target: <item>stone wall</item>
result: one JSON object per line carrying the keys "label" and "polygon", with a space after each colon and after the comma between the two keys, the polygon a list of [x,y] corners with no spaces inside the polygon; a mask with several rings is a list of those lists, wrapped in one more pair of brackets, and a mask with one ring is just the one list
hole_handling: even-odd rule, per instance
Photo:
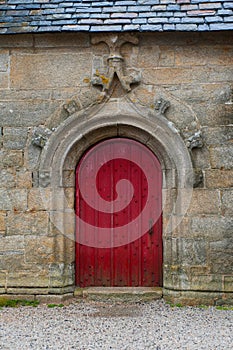
{"label": "stone wall", "polygon": [[[121,53],[124,58],[124,72],[136,69],[141,78],[131,85],[131,91],[126,92],[116,78],[107,92],[92,84],[98,74],[102,78],[103,85],[108,78],[106,69],[109,52],[106,43],[92,44],[89,34],[48,34],[0,36],[0,241],[0,293],[38,295],[73,293],[74,287],[74,219],[66,220],[66,235],[62,234],[52,218],[54,208],[51,181],[42,167],[49,142],[54,143],[59,132],[63,140],[74,126],[82,133],[86,124],[99,115],[98,124],[105,120],[102,132],[93,127],[92,133],[81,143],[73,144],[63,169],[62,187],[68,204],[64,210],[64,203],[56,198],[56,213],[69,215],[69,209],[74,208],[74,172],[77,159],[73,155],[104,138],[119,135],[139,139],[156,152],[156,130],[153,137],[144,136],[140,121],[144,121],[149,125],[158,125],[160,119],[166,120],[168,125],[175,129],[186,148],[192,162],[195,176],[191,202],[187,211],[183,212],[182,207],[187,207],[183,196],[179,204],[182,221],[178,212],[173,218],[171,231],[165,230],[173,209],[173,197],[177,199],[177,185],[164,187],[164,240],[164,295],[169,299],[192,303],[232,303],[233,289],[233,208],[233,126],[233,108],[231,103],[233,84],[233,42],[231,33],[165,33],[139,34],[139,44],[126,43],[121,48]],[[127,105],[124,110],[129,111],[128,121],[118,118],[119,105]],[[141,119],[134,118],[132,112],[135,107]],[[158,154],[163,162],[163,152],[158,149]],[[169,170],[164,159],[164,174]],[[115,107],[117,112],[112,116]]]}

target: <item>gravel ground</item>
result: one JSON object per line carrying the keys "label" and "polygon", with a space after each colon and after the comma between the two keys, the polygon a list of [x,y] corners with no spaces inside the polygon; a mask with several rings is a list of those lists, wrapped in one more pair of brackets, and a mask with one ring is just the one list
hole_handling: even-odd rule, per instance
{"label": "gravel ground", "polygon": [[160,300],[151,302],[137,303],[84,301],[76,302],[64,307],[48,308],[47,304],[36,307],[2,308],[0,312],[0,349],[7,350],[61,350],[78,349],[87,350],[91,349],[138,350],[142,349],[165,350],[203,350],[233,350],[233,310],[218,310],[212,307],[205,309],[189,307],[171,307]]}

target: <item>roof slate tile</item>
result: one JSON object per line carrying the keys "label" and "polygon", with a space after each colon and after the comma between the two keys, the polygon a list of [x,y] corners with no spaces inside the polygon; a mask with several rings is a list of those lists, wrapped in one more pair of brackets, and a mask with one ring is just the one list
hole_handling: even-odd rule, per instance
{"label": "roof slate tile", "polygon": [[205,21],[208,23],[212,22],[213,23],[218,23],[223,22],[223,18],[219,16],[209,16],[205,18]]}
{"label": "roof slate tile", "polygon": [[151,10],[154,11],[166,11],[167,10],[167,6],[165,5],[154,5]]}
{"label": "roof slate tile", "polygon": [[168,31],[172,30],[193,31],[232,30],[233,24],[233,0],[119,0],[112,0],[108,1],[98,0],[12,0],[6,0],[3,4],[0,0],[0,34],[15,33],[35,32],[74,31],[106,32],[115,31]]}
{"label": "roof slate tile", "polygon": [[148,23],[168,23],[168,18],[158,17],[152,17],[154,18],[149,18],[148,21]]}
{"label": "roof slate tile", "polygon": [[114,31],[121,32],[122,30],[122,26],[120,25],[108,25],[104,26],[91,26],[90,31],[93,32],[105,32]]}
{"label": "roof slate tile", "polygon": [[204,18],[200,17],[185,17],[181,19],[181,22],[184,23],[204,23]]}
{"label": "roof slate tile", "polygon": [[131,31],[138,30],[140,26],[138,25],[140,24],[133,24],[135,25],[131,24],[129,25],[124,25],[124,30],[129,31]]}
{"label": "roof slate tile", "polygon": [[230,2],[224,1],[223,7],[226,8],[231,9],[232,11],[233,7],[233,2]]}
{"label": "roof slate tile", "polygon": [[176,30],[181,31],[196,31],[197,29],[197,25],[195,24],[183,24],[179,23],[181,24],[176,24]]}
{"label": "roof slate tile", "polygon": [[165,24],[164,26],[164,30],[169,30],[167,31],[175,30],[175,25],[173,24]]}
{"label": "roof slate tile", "polygon": [[142,25],[141,27],[143,31],[162,31],[162,25],[160,24],[156,25],[152,24],[145,24],[147,25]]}
{"label": "roof slate tile", "polygon": [[147,19],[145,18],[136,18],[132,20],[132,23],[135,24],[146,24],[147,23]]}
{"label": "roof slate tile", "polygon": [[214,31],[219,30],[217,31],[222,30],[233,30],[233,23],[228,23],[230,24],[225,23],[219,24],[221,23],[213,23],[211,24],[210,25],[210,30],[216,30]]}
{"label": "roof slate tile", "polygon": [[209,27],[206,23],[198,26],[198,31],[208,31],[209,29]]}
{"label": "roof slate tile", "polygon": [[227,22],[232,22],[233,24],[233,16],[228,16],[230,17],[224,17],[224,21]]}

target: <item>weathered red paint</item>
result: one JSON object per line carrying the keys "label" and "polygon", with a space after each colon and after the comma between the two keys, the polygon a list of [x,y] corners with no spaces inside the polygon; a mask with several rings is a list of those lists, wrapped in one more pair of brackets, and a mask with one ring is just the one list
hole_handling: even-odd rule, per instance
{"label": "weathered red paint", "polygon": [[[113,159],[102,165],[96,178],[96,185],[100,196],[107,201],[111,202],[116,199],[117,195],[116,190],[116,184],[122,179],[128,179],[134,187],[134,194],[131,203],[120,211],[111,213],[105,213],[94,209],[85,202],[80,192],[78,177],[81,165],[88,156],[89,152],[94,150],[93,148],[84,155],[77,168],[76,175],[76,216],[81,217],[83,221],[95,226],[95,240],[101,244],[102,237],[100,233],[102,227],[108,228],[112,230],[109,234],[114,236],[114,228],[124,226],[130,221],[139,216],[147,201],[148,193],[147,178],[151,176],[156,190],[156,208],[150,208],[151,214],[158,213],[158,218],[155,224],[150,224],[154,220],[148,222],[148,231],[139,238],[128,244],[124,244],[116,247],[102,248],[89,246],[88,241],[86,244],[80,244],[79,235],[79,226],[77,220],[76,231],[76,284],[81,287],[94,286],[158,286],[162,284],[162,212],[161,198],[162,175],[160,163],[151,151],[143,145],[133,140],[116,138],[109,149],[109,139],[102,142],[102,151],[113,152],[114,147],[122,147],[122,153],[127,154],[129,159],[131,152],[134,152],[134,158],[138,158],[139,164],[142,157],[153,157],[154,164],[153,169],[147,169],[145,173],[135,162],[122,158]],[[92,164],[87,163],[91,172],[98,162],[98,152],[96,152],[94,160],[91,160]],[[93,194],[92,188],[87,187],[83,189],[89,198],[92,198]],[[133,235],[133,232],[127,232],[128,236]]]}

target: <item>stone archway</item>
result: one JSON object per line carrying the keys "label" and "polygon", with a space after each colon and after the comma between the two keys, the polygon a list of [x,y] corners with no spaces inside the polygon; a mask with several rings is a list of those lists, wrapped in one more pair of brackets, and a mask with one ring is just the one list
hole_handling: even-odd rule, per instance
{"label": "stone archway", "polygon": [[47,143],[42,153],[39,172],[40,190],[50,216],[50,221],[54,228],[54,248],[58,260],[54,263],[63,268],[58,268],[60,274],[57,278],[59,286],[62,287],[63,293],[71,291],[74,287],[74,262],[75,256],[74,252],[75,214],[74,209],[75,175],[75,169],[81,157],[88,148],[102,140],[113,137],[126,137],[137,140],[148,147],[157,157],[160,161],[163,173],[163,214],[164,218],[163,227],[164,253],[164,289],[170,283],[166,278],[166,273],[170,268],[175,258],[172,254],[172,250],[170,242],[172,232],[182,219],[186,212],[191,198],[193,183],[193,173],[191,159],[187,148],[175,127],[164,117],[144,107],[132,103],[126,98],[109,100],[106,104],[95,106],[74,114],[58,127]]}

